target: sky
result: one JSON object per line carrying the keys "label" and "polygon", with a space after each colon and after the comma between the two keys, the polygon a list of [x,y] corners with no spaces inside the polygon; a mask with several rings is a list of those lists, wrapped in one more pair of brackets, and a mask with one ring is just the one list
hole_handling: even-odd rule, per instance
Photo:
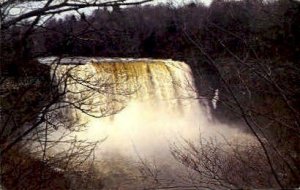
{"label": "sky", "polygon": [[154,0],[153,4],[154,2],[154,4],[161,3],[172,3],[176,5],[184,4],[192,2],[201,2],[208,6],[208,4],[209,6],[212,0]]}
{"label": "sky", "polygon": [[[43,6],[43,4],[39,3],[29,3],[31,4],[26,3],[22,3],[12,9],[10,9],[10,16],[14,17],[29,11],[37,8]],[[212,0],[153,0],[153,2],[147,3],[145,4],[152,4],[154,5],[162,3],[165,4],[165,3],[175,5],[173,6],[178,6],[189,3],[193,2],[198,3],[202,3],[208,6],[209,6]],[[89,9],[82,10],[79,12],[84,12],[87,14],[88,14],[92,13],[94,9],[92,8],[87,8]],[[56,18],[62,18],[66,15],[70,14],[70,12],[69,12],[58,15],[56,15]],[[139,0],[127,0],[127,2],[134,1],[141,1]]]}

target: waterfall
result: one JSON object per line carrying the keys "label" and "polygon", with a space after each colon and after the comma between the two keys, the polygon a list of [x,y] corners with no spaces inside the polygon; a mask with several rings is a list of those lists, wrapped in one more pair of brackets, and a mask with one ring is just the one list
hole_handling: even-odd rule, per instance
{"label": "waterfall", "polygon": [[[60,60],[59,64],[52,64],[52,72],[59,84],[60,90],[67,89],[65,100],[73,103],[73,108],[68,108],[62,111],[70,113],[72,117],[79,118],[80,122],[84,123],[88,126],[85,131],[76,133],[77,137],[96,141],[107,138],[100,146],[96,153],[98,155],[106,155],[109,153],[113,153],[129,156],[140,154],[144,156],[164,156],[169,154],[169,147],[170,143],[175,142],[179,139],[197,139],[199,136],[199,132],[210,134],[216,129],[215,124],[209,121],[207,113],[201,106],[198,99],[191,71],[188,65],[182,62],[169,60],[141,59],[120,59],[88,58],[78,57],[76,58],[65,58]],[[40,59],[40,62],[48,64],[55,62],[55,58],[48,58],[44,59]]]}

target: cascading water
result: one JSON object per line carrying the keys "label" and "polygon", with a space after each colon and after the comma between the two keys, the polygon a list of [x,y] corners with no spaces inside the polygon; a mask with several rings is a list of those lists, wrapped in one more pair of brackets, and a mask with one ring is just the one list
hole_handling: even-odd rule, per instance
{"label": "cascading water", "polygon": [[[67,111],[71,112],[72,117],[80,118],[80,122],[87,124],[87,130],[82,132],[78,132],[77,136],[82,139],[97,140],[107,138],[96,151],[96,155],[118,154],[133,157],[137,154],[148,157],[163,157],[169,155],[169,144],[183,138],[190,139],[197,139],[200,131],[202,134],[215,134],[221,127],[210,121],[206,111],[200,106],[189,66],[182,62],[167,60],[137,59],[109,59],[97,58],[93,59],[85,58],[75,58],[71,59],[63,58],[59,63],[52,66],[52,71],[55,76],[57,81],[68,81],[60,83],[60,89],[67,89],[66,101],[71,102],[76,109],[68,109]],[[54,62],[54,58],[40,59],[41,63],[50,63]],[[230,133],[230,136],[238,133],[233,131],[227,132],[224,127],[222,134]]]}

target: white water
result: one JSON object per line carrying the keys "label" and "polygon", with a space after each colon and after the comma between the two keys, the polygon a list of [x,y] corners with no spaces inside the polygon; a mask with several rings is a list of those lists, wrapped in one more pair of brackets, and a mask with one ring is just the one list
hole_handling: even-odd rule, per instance
{"label": "white water", "polygon": [[[79,139],[85,139],[96,141],[108,137],[99,147],[96,151],[96,157],[100,158],[109,154],[119,154],[126,157],[134,157],[137,155],[149,158],[163,159],[169,156],[169,147],[170,143],[180,141],[182,138],[196,141],[200,135],[207,137],[222,137],[231,138],[240,136],[240,132],[236,129],[211,121],[206,108],[202,107],[198,101],[190,68],[185,63],[168,60],[132,59],[101,59],[88,61],[82,57],[80,63],[88,62],[86,64],[74,66],[65,64],[72,61],[69,59],[60,60],[66,65],[53,66],[57,81],[64,78],[68,70],[73,79],[68,79],[67,89],[71,92],[67,93],[66,100],[71,102],[75,102],[86,97],[90,97],[81,102],[88,104],[81,107],[81,108],[103,118],[97,118],[89,116],[75,109],[70,110],[72,117],[79,117],[81,122],[85,122],[88,126],[86,131],[75,133]],[[81,81],[88,81],[95,90],[91,90]],[[60,84],[62,90],[65,84]],[[109,117],[112,113],[116,113]]]}

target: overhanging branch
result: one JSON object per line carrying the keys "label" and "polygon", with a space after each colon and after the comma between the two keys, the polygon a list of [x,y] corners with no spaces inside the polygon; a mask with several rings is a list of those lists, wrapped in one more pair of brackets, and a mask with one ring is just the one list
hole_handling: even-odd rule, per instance
{"label": "overhanging branch", "polygon": [[151,2],[153,0],[140,0],[132,2],[127,2],[123,0],[118,0],[116,1],[110,1],[101,3],[96,1],[92,3],[68,3],[68,1],[65,1],[59,4],[54,5],[50,6],[46,6],[42,8],[25,13],[17,17],[7,21],[4,21],[1,23],[1,27],[3,30],[8,28],[16,24],[21,21],[34,17],[38,16],[42,16],[50,14],[54,14],[68,11],[77,10],[85,8],[96,7],[100,7],[121,6],[129,6],[142,4],[147,2]]}

